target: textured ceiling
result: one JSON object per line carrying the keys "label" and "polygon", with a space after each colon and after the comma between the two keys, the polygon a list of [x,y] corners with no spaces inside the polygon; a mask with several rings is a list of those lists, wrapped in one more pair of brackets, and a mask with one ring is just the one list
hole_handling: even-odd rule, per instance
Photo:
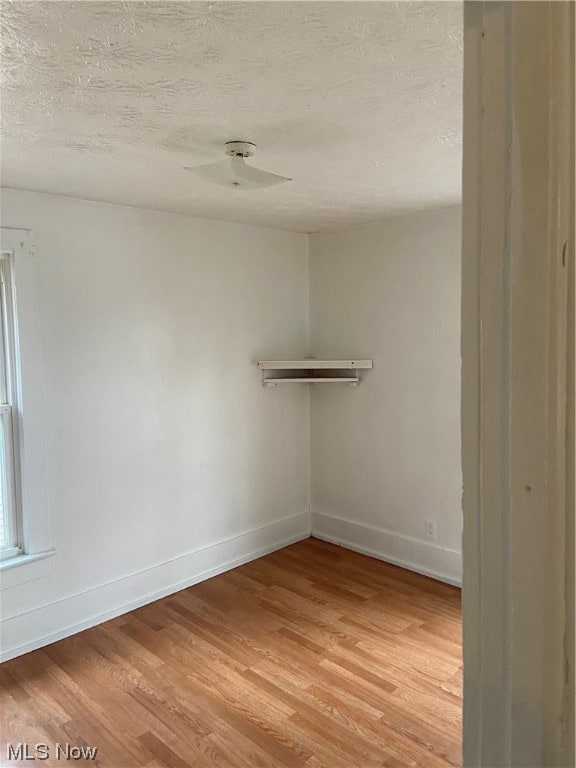
{"label": "textured ceiling", "polygon": [[[462,54],[462,4],[450,2],[76,2],[2,2],[2,184],[6,186],[266,225],[306,232],[351,225],[410,210],[449,206],[460,202]],[[227,140],[255,141],[259,148],[252,164],[295,179],[289,184],[248,193],[208,186],[181,167],[223,159],[220,147]]]}

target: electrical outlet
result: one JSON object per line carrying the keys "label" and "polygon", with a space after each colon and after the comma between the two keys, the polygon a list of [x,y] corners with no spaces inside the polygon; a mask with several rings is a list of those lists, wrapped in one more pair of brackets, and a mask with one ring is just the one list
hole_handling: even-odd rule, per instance
{"label": "electrical outlet", "polygon": [[434,540],[436,539],[436,521],[425,521],[425,537]]}

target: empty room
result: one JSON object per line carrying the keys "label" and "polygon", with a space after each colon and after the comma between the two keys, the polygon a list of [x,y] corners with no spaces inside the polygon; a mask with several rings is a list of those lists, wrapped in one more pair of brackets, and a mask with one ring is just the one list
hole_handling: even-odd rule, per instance
{"label": "empty room", "polygon": [[105,767],[371,768],[462,766],[462,614],[463,457],[461,401],[463,320],[462,227],[464,4],[457,2],[2,2],[1,351],[0,765],[80,763]]}

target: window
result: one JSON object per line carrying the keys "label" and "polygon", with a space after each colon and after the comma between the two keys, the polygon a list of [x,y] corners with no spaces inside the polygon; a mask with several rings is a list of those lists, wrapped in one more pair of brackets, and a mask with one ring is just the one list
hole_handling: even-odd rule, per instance
{"label": "window", "polygon": [[57,553],[51,546],[51,531],[46,482],[46,452],[40,306],[39,291],[40,261],[36,256],[32,234],[29,230],[0,227],[0,591],[50,573],[47,559]]}
{"label": "window", "polygon": [[12,260],[11,253],[2,253],[0,257],[0,320],[1,324],[0,341],[0,560],[5,560],[22,553],[22,531],[19,494],[20,480],[19,474],[17,376],[17,351]]}

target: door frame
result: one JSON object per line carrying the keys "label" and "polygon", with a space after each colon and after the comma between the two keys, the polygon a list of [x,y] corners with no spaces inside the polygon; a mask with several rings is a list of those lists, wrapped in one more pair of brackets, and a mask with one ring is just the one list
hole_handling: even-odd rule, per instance
{"label": "door frame", "polygon": [[567,393],[574,393],[573,265],[574,137],[573,4],[568,2],[497,2],[464,2],[464,151],[463,174],[462,381],[463,509],[464,765],[490,767],[573,765],[574,735],[573,683],[574,667],[573,619],[574,613],[574,517],[573,402],[567,409]]}

